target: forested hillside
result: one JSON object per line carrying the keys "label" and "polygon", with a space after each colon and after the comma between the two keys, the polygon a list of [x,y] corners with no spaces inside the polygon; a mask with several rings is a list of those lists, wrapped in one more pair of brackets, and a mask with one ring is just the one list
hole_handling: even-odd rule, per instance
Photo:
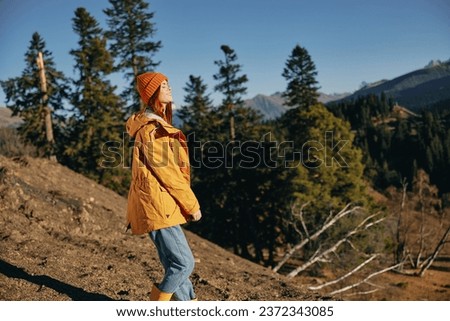
{"label": "forested hillside", "polygon": [[347,120],[355,133],[355,143],[363,150],[366,176],[371,180],[376,187],[382,190],[389,186],[400,186],[403,180],[411,184],[417,175],[419,169],[425,170],[430,176],[431,182],[438,187],[440,195],[444,197],[444,201],[448,203],[448,195],[450,188],[450,101],[444,101],[427,109],[417,113],[412,112],[400,106],[383,94],[379,96],[375,95],[362,96],[356,99],[329,105],[329,109],[337,116]]}

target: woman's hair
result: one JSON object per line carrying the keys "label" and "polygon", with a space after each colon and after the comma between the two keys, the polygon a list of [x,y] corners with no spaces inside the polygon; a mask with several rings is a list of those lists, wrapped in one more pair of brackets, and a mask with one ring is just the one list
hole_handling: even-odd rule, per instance
{"label": "woman's hair", "polygon": [[164,119],[167,123],[172,124],[172,104],[171,102],[166,105],[166,109],[163,113],[163,105],[159,100],[160,87],[158,87],[158,88],[155,92],[150,98],[146,107],[146,108],[150,108],[153,112]]}

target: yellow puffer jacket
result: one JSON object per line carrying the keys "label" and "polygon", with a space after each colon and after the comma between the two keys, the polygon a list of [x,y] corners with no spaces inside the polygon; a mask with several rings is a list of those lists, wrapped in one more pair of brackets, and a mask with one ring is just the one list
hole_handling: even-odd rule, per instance
{"label": "yellow puffer jacket", "polygon": [[199,210],[199,203],[190,187],[190,168],[186,140],[182,132],[164,121],[161,117],[151,113],[137,113],[129,118],[126,124],[127,131],[135,140],[133,149],[132,170],[132,180],[128,196],[127,220],[133,234],[143,234],[155,230],[185,223],[190,220],[190,215]]}

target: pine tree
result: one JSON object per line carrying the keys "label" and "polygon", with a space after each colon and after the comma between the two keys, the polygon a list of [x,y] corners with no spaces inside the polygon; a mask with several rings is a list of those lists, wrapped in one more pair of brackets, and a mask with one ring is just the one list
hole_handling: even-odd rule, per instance
{"label": "pine tree", "polygon": [[207,91],[207,86],[201,77],[190,75],[189,80],[184,88],[186,94],[184,97],[185,104],[176,112],[182,122],[182,129],[186,136],[188,141],[192,170],[193,182],[201,178],[198,176],[205,172],[200,168],[205,165],[202,150],[202,146],[209,143],[210,141],[217,140],[220,135],[219,131],[221,120],[213,107],[212,102]]}
{"label": "pine tree", "polygon": [[[366,184],[363,177],[364,169],[361,150],[353,145],[354,136],[348,123],[336,117],[321,104],[317,104],[304,108],[295,108],[288,119],[283,119],[283,125],[287,130],[286,136],[293,144],[295,153],[290,155],[285,171],[289,186],[284,199],[294,205],[294,209],[306,206],[302,212],[303,216],[302,221],[295,214],[296,210],[286,210],[284,215],[285,221],[292,223],[283,228],[283,234],[287,243],[299,243],[299,233],[293,231],[291,226],[306,226],[302,230],[312,233],[322,226],[332,212],[336,213],[349,203],[364,206],[370,205],[370,199],[366,191]],[[312,255],[321,247],[325,248],[339,239],[347,232],[355,227],[355,222],[360,222],[365,217],[351,217],[341,221],[320,237],[317,241],[310,243],[304,254],[306,256]],[[362,238],[360,243],[355,241],[354,245],[358,247],[367,245]],[[290,119],[296,119],[294,132],[289,124]]]}
{"label": "pine tree", "polygon": [[322,203],[319,207],[327,209],[338,208],[349,202],[366,204],[368,199],[365,193],[365,184],[363,180],[363,173],[364,169],[361,150],[353,145],[354,135],[351,131],[349,124],[336,117],[321,104],[317,104],[304,109],[296,108],[297,113],[296,117],[299,121],[296,125],[297,130],[289,133],[289,138],[294,142],[295,150],[301,153],[301,158],[291,166],[296,168],[296,175],[294,179],[294,184],[299,189],[293,193],[302,203],[313,201]]}
{"label": "pine tree", "polygon": [[214,62],[219,68],[219,72],[214,75],[214,79],[220,82],[215,86],[215,90],[223,93],[224,97],[221,108],[224,115],[228,113],[229,124],[230,140],[234,141],[236,137],[235,124],[235,108],[241,106],[243,103],[242,96],[246,93],[247,89],[244,85],[248,80],[247,75],[238,75],[241,71],[242,66],[236,62],[238,58],[237,55],[233,49],[226,45],[222,45],[221,48],[225,56],[225,60],[219,60]]}
{"label": "pine tree", "polygon": [[[26,66],[20,77],[11,78],[5,81],[0,82],[6,96],[7,107],[11,109],[14,116],[20,116],[24,121],[18,129],[19,134],[24,141],[37,147],[39,154],[47,156],[59,155],[59,147],[62,143],[60,134],[61,130],[60,126],[63,119],[61,115],[56,114],[55,112],[63,109],[63,102],[68,94],[68,88],[64,74],[56,69],[51,52],[46,49],[46,45],[39,33],[35,32],[32,36],[28,50],[25,55],[25,60]],[[47,83],[46,101],[44,106],[43,97],[44,93],[42,93],[40,84],[39,71],[36,61],[39,52],[41,52],[44,60]],[[53,128],[55,140],[58,145],[56,147],[54,142],[48,140],[46,136],[45,117],[46,112],[45,107],[51,108],[53,111],[50,116],[53,118],[54,128]]]}
{"label": "pine tree", "polygon": [[285,65],[282,75],[288,82],[287,89],[283,96],[286,98],[286,105],[292,107],[306,108],[317,103],[317,100],[319,96],[317,83],[316,79],[317,73],[315,65],[306,49],[298,45],[293,50]]}
{"label": "pine tree", "polygon": [[189,80],[184,88],[186,94],[183,99],[185,103],[178,112],[178,115],[183,122],[183,132],[190,136],[195,136],[195,140],[205,143],[204,142],[217,137],[217,131],[219,119],[214,110],[210,96],[207,92],[207,85],[205,84],[200,76],[196,77],[190,74]]}
{"label": "pine tree", "polygon": [[130,84],[125,90],[122,95],[125,99],[129,99],[133,102],[127,107],[130,114],[138,110],[143,107],[136,89],[136,78],[138,74],[154,70],[160,63],[153,60],[154,55],[162,46],[160,41],[154,41],[150,40],[155,36],[156,29],[152,21],[154,17],[154,13],[149,11],[149,5],[146,1],[140,0],[109,0],[111,7],[103,11],[108,17],[107,21],[109,29],[106,33],[107,37],[112,40],[110,48],[114,56],[118,61],[116,67],[116,71],[124,71],[126,79],[131,80]]}
{"label": "pine tree", "polygon": [[[113,71],[113,59],[106,47],[107,43],[102,30],[94,17],[85,8],[77,8],[73,20],[73,29],[79,35],[78,47],[70,52],[75,58],[75,69],[79,77],[74,82],[75,88],[72,98],[74,116],[70,120],[70,130],[68,134],[70,142],[66,150],[66,163],[79,172],[97,179],[106,185],[121,178],[116,175],[112,175],[111,168],[119,170],[122,163],[120,157],[110,161],[111,156],[104,153],[112,148],[119,148],[123,126],[122,100],[114,92],[115,88],[106,77]],[[110,163],[106,162],[105,157],[107,158]]]}

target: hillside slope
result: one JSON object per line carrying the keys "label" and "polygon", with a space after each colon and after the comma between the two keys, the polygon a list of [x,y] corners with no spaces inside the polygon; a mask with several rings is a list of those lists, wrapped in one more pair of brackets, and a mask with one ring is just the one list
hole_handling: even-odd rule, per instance
{"label": "hillside slope", "polygon": [[[42,159],[22,158],[10,159],[0,156],[0,300],[147,300],[153,282],[160,280],[162,271],[155,249],[147,236],[133,236],[125,230],[124,218],[126,206],[126,199],[63,166]],[[318,296],[296,283],[265,268],[238,257],[187,231],[187,235],[197,262],[192,278],[200,300],[316,300]]]}

